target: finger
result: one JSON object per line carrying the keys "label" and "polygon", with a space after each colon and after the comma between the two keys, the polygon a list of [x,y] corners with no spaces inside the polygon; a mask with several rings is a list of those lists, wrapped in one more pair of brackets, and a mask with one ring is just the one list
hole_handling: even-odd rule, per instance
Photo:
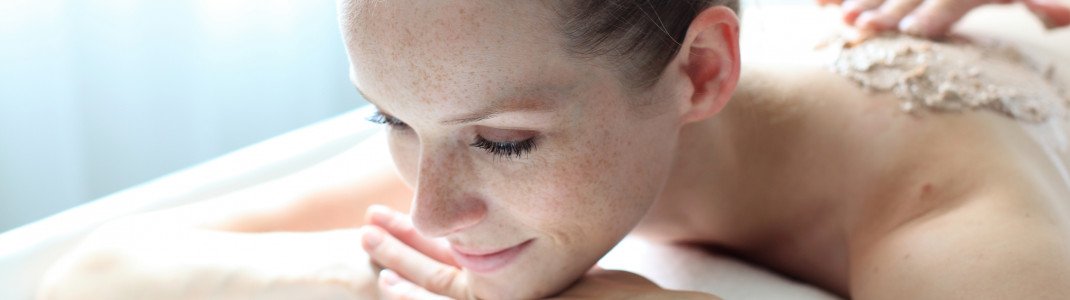
{"label": "finger", "polygon": [[1044,24],[1048,29],[1052,29],[1060,27],[1070,26],[1070,7],[1067,6],[1052,0],[1025,0],[1024,3]]}
{"label": "finger", "polygon": [[374,205],[368,208],[366,219],[367,223],[379,226],[404,243],[440,262],[459,268],[459,265],[451,254],[447,243],[443,240],[425,238],[416,231],[408,216],[384,206],[378,205]]}
{"label": "finger", "polygon": [[831,5],[841,5],[843,2],[843,0],[817,0],[817,3],[822,6]]}
{"label": "finger", "polygon": [[396,273],[388,269],[380,272],[378,284],[381,299],[399,299],[444,300],[449,298],[434,294],[402,278]]}
{"label": "finger", "polygon": [[855,26],[864,29],[879,31],[897,29],[897,26],[902,19],[919,7],[923,0],[897,0],[884,3],[878,10],[863,12],[856,21]]}
{"label": "finger", "polygon": [[953,25],[974,8],[991,1],[927,1],[920,5],[918,9],[906,17],[899,23],[899,30],[913,35],[932,38],[944,36],[951,29]]}
{"label": "finger", "polygon": [[850,25],[854,25],[861,13],[875,9],[885,2],[882,0],[851,0],[844,3],[842,7],[844,21]]}
{"label": "finger", "polygon": [[460,269],[437,261],[419,252],[390,235],[383,229],[373,225],[363,226],[362,245],[370,257],[385,268],[392,270],[407,279],[430,292],[455,298],[465,298],[467,294],[467,285]]}

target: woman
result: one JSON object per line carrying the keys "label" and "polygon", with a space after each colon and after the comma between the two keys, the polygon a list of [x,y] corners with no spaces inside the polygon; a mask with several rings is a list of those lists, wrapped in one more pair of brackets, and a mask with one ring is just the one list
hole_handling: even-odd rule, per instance
{"label": "woman", "polygon": [[[666,2],[646,7],[629,2],[585,1],[341,1],[339,6],[356,86],[381,112],[372,120],[389,125],[388,142],[397,174],[385,166],[361,166],[357,178],[336,166],[376,152],[362,148],[295,177],[220,199],[117,221],[99,230],[53,270],[43,296],[59,298],[179,297],[215,296],[302,298],[359,296],[393,298],[475,297],[484,298],[594,297],[709,298],[713,295],[664,290],[633,274],[589,270],[596,260],[629,232],[660,242],[685,242],[728,250],[756,263],[844,296],[863,298],[1056,298],[1070,293],[1070,220],[1066,200],[1070,190],[1058,173],[1067,167],[1042,154],[1050,142],[1034,140],[1020,121],[988,112],[916,115],[905,113],[893,94],[870,94],[820,64],[770,65],[755,62],[742,71],[734,1]],[[385,269],[376,278],[368,259]],[[1022,76],[1043,77],[1020,69]]]}

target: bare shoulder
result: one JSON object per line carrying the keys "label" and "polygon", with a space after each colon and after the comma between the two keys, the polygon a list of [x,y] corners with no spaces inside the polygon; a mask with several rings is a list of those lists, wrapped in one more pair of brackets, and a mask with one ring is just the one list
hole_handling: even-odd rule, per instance
{"label": "bare shoulder", "polygon": [[[876,88],[840,71],[838,66],[845,53],[826,45],[844,30],[834,11],[805,5],[786,5],[754,8],[745,12],[743,39],[744,69],[733,110],[762,110],[758,114],[771,117],[766,122],[795,130],[805,129],[808,137],[837,141],[858,148],[909,149],[910,160],[918,157],[916,150],[924,150],[937,159],[949,152],[961,155],[975,150],[975,157],[1028,156],[1047,161],[1047,155],[1039,152],[1060,148],[1063,167],[1070,158],[1070,51],[1070,30],[1045,32],[1026,9],[1014,6],[998,6],[973,12],[955,32],[979,44],[940,43],[928,53],[940,58],[926,60],[922,63],[879,67],[880,71],[865,75],[865,80],[892,79],[895,84],[882,88]],[[913,51],[909,43],[876,43],[870,47],[875,55],[881,57],[900,50]],[[915,72],[925,73],[925,79],[908,85]],[[1020,60],[1010,53],[1002,53],[999,49],[1013,50],[1024,57]],[[964,74],[984,75],[969,79],[952,79]],[[999,151],[978,148],[986,145],[999,145]],[[904,71],[893,76],[884,76],[887,70]],[[904,55],[902,59],[914,62],[919,56]],[[978,57],[956,59],[962,54],[974,54]],[[1007,59],[998,62],[985,55]],[[997,43],[999,48],[985,47]],[[881,153],[884,158],[895,154]]]}
{"label": "bare shoulder", "polygon": [[1007,199],[1007,194],[983,196],[965,200],[952,208],[933,212],[914,219],[877,238],[852,246],[851,295],[861,299],[1063,299],[1070,294],[1070,259],[1070,231],[1067,226],[1067,221],[1039,202],[1017,199]]}
{"label": "bare shoulder", "polygon": [[[891,93],[870,93],[830,69],[830,58],[810,49],[834,33],[836,25],[818,21],[838,19],[814,8],[813,13],[797,9],[748,11],[745,17],[743,53],[749,55],[736,107],[726,109],[765,109],[763,116],[772,116],[772,120],[760,120],[764,124],[786,123],[792,132],[800,132],[806,141],[837,160],[851,159],[851,166],[874,171],[863,181],[884,188],[866,196],[857,216],[859,230],[850,233],[850,294],[857,299],[1063,299],[1070,289],[1070,219],[1070,194],[1061,174],[1067,166],[1046,153],[1047,140],[1067,140],[1069,129],[1058,132],[1056,137],[1045,140],[1023,128],[1042,128],[982,110],[961,113],[915,114],[904,112],[901,100]],[[1022,21],[1032,20],[1027,11],[1014,8],[983,10],[965,20],[959,30],[964,34],[1003,40],[1049,58],[1058,69],[1070,76],[1070,56],[1060,49],[1070,49],[1070,31],[1044,32],[1038,25]]]}

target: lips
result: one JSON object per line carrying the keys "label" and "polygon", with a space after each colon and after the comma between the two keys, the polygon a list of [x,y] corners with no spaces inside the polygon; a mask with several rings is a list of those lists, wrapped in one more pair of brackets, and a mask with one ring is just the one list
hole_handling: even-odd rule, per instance
{"label": "lips", "polygon": [[465,249],[454,246],[451,247],[451,252],[458,263],[467,270],[478,273],[489,273],[500,269],[506,266],[513,261],[534,241],[528,240],[519,244],[507,248],[490,250],[479,250]]}

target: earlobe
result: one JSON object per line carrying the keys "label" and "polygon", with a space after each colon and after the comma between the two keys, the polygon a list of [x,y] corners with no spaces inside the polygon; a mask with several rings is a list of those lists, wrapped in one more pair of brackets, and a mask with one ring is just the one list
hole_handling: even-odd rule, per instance
{"label": "earlobe", "polygon": [[677,61],[683,74],[687,77],[691,92],[686,98],[682,118],[684,123],[696,122],[710,117],[721,111],[728,102],[736,88],[740,75],[739,32],[739,19],[733,11],[725,7],[714,7],[705,10],[696,17],[690,27]]}

